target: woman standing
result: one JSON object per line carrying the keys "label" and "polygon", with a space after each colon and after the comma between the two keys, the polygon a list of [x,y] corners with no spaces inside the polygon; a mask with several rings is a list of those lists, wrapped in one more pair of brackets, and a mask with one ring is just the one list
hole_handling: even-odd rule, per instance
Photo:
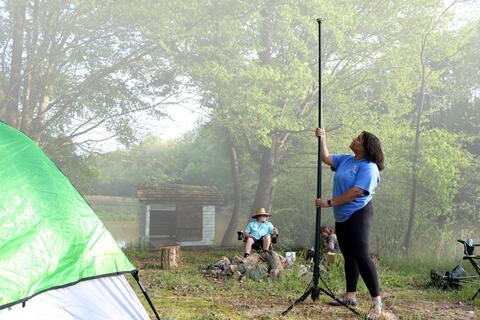
{"label": "woman standing", "polygon": [[351,141],[350,148],[354,154],[329,154],[323,129],[317,127],[316,136],[322,138],[322,161],[335,171],[333,186],[333,197],[328,200],[319,197],[315,202],[316,206],[324,208],[333,207],[336,229],[339,245],[345,261],[346,292],[342,299],[345,304],[353,306],[357,304],[356,297],[357,282],[360,274],[364,281],[372,298],[372,306],[367,316],[368,319],[377,319],[382,317],[382,309],[383,305],[381,301],[378,274],[369,254],[369,234],[373,211],[372,198],[380,180],[379,171],[384,170],[384,157],[380,141],[375,135],[365,131]]}

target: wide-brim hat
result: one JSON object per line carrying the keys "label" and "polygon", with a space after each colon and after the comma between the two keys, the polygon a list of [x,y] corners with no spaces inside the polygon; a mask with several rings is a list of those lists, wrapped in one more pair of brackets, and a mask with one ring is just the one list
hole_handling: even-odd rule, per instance
{"label": "wide-brim hat", "polygon": [[255,215],[252,216],[252,218],[257,218],[259,216],[265,216],[269,217],[271,215],[263,208],[259,208],[258,210],[257,208]]}

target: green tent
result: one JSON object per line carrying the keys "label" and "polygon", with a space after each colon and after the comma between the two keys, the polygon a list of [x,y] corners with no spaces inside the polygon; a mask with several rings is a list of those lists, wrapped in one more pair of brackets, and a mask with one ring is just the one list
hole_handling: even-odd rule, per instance
{"label": "green tent", "polygon": [[[66,309],[68,314],[74,314],[73,319],[120,319],[114,314],[122,314],[121,319],[148,319],[148,315],[122,274],[135,271],[135,268],[129,261],[105,227],[87,203],[65,176],[31,139],[19,131],[1,122],[0,124],[0,318],[22,319],[22,314],[28,319],[44,319],[37,315],[46,314],[45,319],[71,319],[60,313]],[[103,300],[88,298],[91,290],[106,291],[102,294]],[[98,312],[95,308],[107,309],[107,312]],[[73,296],[77,301],[68,301],[69,295]],[[111,292],[110,297],[105,297],[106,292]],[[52,316],[58,314],[57,318]]]}

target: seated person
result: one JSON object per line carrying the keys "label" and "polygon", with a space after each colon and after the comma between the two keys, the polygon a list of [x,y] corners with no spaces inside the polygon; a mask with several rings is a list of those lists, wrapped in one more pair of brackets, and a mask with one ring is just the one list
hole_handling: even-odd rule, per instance
{"label": "seated person", "polygon": [[251,217],[256,220],[248,223],[244,230],[244,236],[246,240],[245,251],[244,257],[248,257],[251,251],[252,247],[255,243],[260,244],[264,251],[268,251],[270,247],[271,241],[271,236],[277,232],[272,223],[266,220],[270,215],[264,208],[256,209],[256,214]]}
{"label": "seated person", "polygon": [[334,253],[338,252],[339,248],[337,237],[335,233],[335,229],[331,227],[325,226],[321,229],[322,240],[323,238],[325,249],[326,247],[327,254],[330,253]]}

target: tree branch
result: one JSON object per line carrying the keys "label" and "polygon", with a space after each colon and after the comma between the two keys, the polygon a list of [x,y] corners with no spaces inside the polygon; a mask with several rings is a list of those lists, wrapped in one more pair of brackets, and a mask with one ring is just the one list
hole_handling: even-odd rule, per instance
{"label": "tree branch", "polygon": [[[82,94],[82,88],[91,85],[112,73],[119,70],[129,64],[134,62],[148,54],[153,52],[159,48],[155,45],[149,44],[137,50],[118,62],[95,73],[86,79],[71,91],[77,91],[69,96],[60,97],[53,102],[52,102],[42,111],[37,114],[37,118],[46,113],[54,107],[62,103],[66,105],[72,102]],[[43,131],[64,114],[69,108],[65,107],[59,109],[59,111],[47,121],[46,121],[41,125],[39,130]]]}

